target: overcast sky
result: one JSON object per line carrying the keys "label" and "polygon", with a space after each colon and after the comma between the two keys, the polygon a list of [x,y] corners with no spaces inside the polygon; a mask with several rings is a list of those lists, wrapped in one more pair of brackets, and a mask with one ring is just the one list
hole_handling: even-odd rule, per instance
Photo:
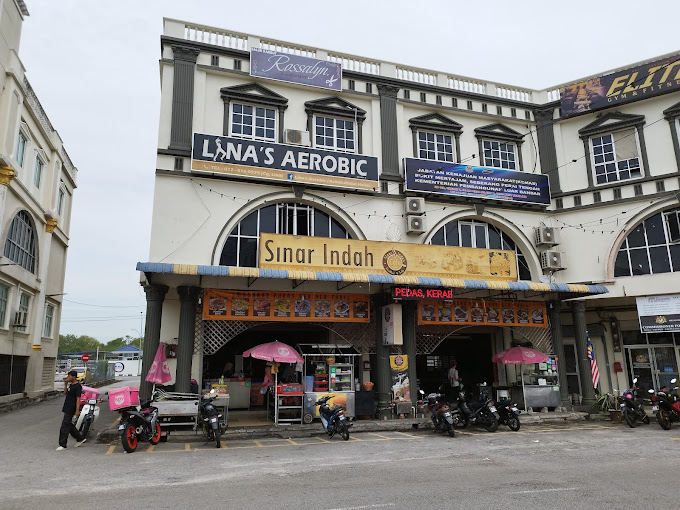
{"label": "overcast sky", "polygon": [[676,26],[680,15],[680,2],[558,2],[547,0],[427,1],[390,1],[344,0],[340,2],[263,0],[238,2],[230,0],[26,0],[30,16],[25,20],[19,54],[32,85],[79,172],[74,199],[61,329],[60,334],[90,335],[103,342],[126,335],[139,336],[147,304],[134,265],[148,258],[160,95],[159,64],[163,16],[363,56],[495,82],[541,90],[680,49]]}

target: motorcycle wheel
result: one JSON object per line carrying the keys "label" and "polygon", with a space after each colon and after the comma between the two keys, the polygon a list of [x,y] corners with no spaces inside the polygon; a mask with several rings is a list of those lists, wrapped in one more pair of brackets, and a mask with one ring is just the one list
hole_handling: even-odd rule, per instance
{"label": "motorcycle wheel", "polygon": [[350,436],[348,428],[346,423],[344,421],[339,424],[339,432],[342,438],[346,441],[348,440]]}
{"label": "motorcycle wheel", "polygon": [[642,417],[642,422],[647,425],[650,423],[650,419],[648,415],[647,414],[643,412],[644,414],[643,419]]}
{"label": "motorcycle wheel", "polygon": [[135,426],[131,424],[126,424],[126,427],[121,437],[121,440],[123,448],[127,453],[132,453],[136,450],[138,442]]}
{"label": "motorcycle wheel", "polygon": [[623,418],[630,428],[635,428],[636,426],[636,418],[634,414],[628,409],[624,407],[623,414]]}
{"label": "motorcycle wheel", "polygon": [[454,427],[452,423],[445,422],[447,429],[448,434],[450,437],[454,437],[455,435],[455,431]]}
{"label": "motorcycle wheel", "polygon": [[494,415],[489,412],[489,413],[485,415],[485,420],[484,427],[486,431],[490,432],[494,432],[498,429],[499,423],[499,422],[495,415]]}
{"label": "motorcycle wheel", "polygon": [[217,430],[214,430],[214,441],[215,439],[216,448],[221,448],[220,433],[219,426]]}
{"label": "motorcycle wheel", "polygon": [[657,420],[661,427],[665,430],[670,430],[671,428],[671,422],[670,417],[667,412],[663,409],[659,409],[656,416]]}
{"label": "motorcycle wheel", "polygon": [[458,421],[454,419],[454,425],[458,428],[465,428],[469,425],[469,421],[466,415],[459,415]]}
{"label": "motorcycle wheel", "polygon": [[433,416],[431,418],[433,425],[433,432],[435,433],[437,432],[439,428],[439,424],[437,419]]}
{"label": "motorcycle wheel", "polygon": [[513,415],[508,417],[507,420],[507,424],[511,431],[518,431],[520,428],[520,421],[518,417],[519,416]]}
{"label": "motorcycle wheel", "polygon": [[82,435],[83,438],[87,438],[90,430],[91,424],[91,420],[87,417],[86,417],[80,431]]}
{"label": "motorcycle wheel", "polygon": [[153,435],[149,440],[150,444],[155,445],[159,443],[161,438],[161,428],[160,423],[156,422],[155,426],[155,430],[153,431]]}

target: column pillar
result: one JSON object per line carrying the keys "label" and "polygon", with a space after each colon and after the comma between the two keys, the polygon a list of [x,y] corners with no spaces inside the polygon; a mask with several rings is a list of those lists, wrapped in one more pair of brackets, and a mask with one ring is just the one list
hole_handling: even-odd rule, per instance
{"label": "column pillar", "polygon": [[390,402],[391,377],[389,361],[390,349],[389,345],[383,345],[382,320],[382,307],[387,303],[384,295],[380,294],[374,296],[374,301],[376,322],[375,327],[376,349],[376,386],[375,386],[377,405],[377,417],[381,419],[390,417],[390,412],[389,408]]}
{"label": "column pillar", "polygon": [[146,320],[144,335],[142,366],[142,372],[140,384],[140,398],[146,399],[150,398],[152,389],[152,383],[145,381],[149,369],[153,361],[160,342],[160,335],[163,303],[168,290],[168,286],[156,285],[145,285],[144,289],[147,301]]}
{"label": "column pillar", "polygon": [[533,110],[534,117],[536,121],[536,127],[537,141],[539,148],[539,157],[542,173],[548,175],[550,184],[550,189],[552,193],[557,193],[561,192],[559,175],[555,140],[553,126],[554,106],[549,106],[542,109],[537,109]]}
{"label": "column pillar", "polygon": [[192,132],[194,89],[194,69],[200,50],[191,47],[179,45],[172,45],[174,60],[173,89],[171,121],[171,138],[170,149],[190,150],[192,145]]}
{"label": "column pillar", "polygon": [[406,300],[402,302],[402,314],[403,342],[404,353],[407,357],[408,367],[407,371],[409,380],[411,400],[413,406],[415,405],[419,395],[418,394],[416,366],[416,325],[417,301]]}
{"label": "column pillar", "polygon": [[586,304],[584,300],[579,301],[572,301],[571,304],[574,332],[581,384],[582,406],[585,408],[591,408],[595,400],[595,395],[592,383],[591,370],[590,361],[587,354],[587,327],[585,317]]}
{"label": "column pillar", "polygon": [[396,180],[400,179],[399,164],[398,139],[397,108],[397,95],[399,88],[391,85],[377,84],[380,97],[381,145],[382,143],[382,168],[381,179]]}
{"label": "column pillar", "polygon": [[0,225],[4,225],[4,219],[6,208],[6,199],[8,191],[8,188],[12,180],[15,176],[15,172],[13,168],[9,166],[0,165]]}
{"label": "column pillar", "polygon": [[560,386],[560,396],[563,407],[567,408],[570,404],[570,398],[568,390],[568,385],[566,371],[566,360],[565,356],[560,314],[561,308],[561,301],[557,300],[548,302],[548,311],[551,330],[553,349],[554,353],[557,358],[558,382]]}
{"label": "column pillar", "polygon": [[190,391],[190,384],[193,352],[194,348],[195,329],[196,309],[198,296],[201,289],[196,287],[185,286],[181,286],[177,288],[180,299],[180,308],[176,372],[175,391],[187,393]]}

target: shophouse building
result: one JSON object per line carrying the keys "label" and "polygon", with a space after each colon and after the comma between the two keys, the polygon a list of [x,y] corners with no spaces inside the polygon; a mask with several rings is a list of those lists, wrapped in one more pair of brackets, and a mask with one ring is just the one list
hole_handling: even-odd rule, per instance
{"label": "shophouse building", "polygon": [[[408,379],[435,390],[453,357],[470,386],[485,381],[506,389],[518,383],[519,371],[490,363],[492,354],[516,344],[530,345],[551,355],[551,362],[526,382],[553,385],[555,407],[570,405],[574,394],[587,406],[594,397],[587,343],[590,338],[600,369],[600,390],[624,389],[634,374],[655,388],[678,372],[678,344],[673,332],[641,333],[636,297],[671,296],[678,288],[680,225],[677,214],[680,173],[678,55],[666,55],[541,91],[459,76],[452,70],[429,70],[323,49],[166,18],[160,60],[161,104],[150,256],[138,264],[148,303],[143,372],[149,367],[159,342],[178,344],[171,368],[177,389],[187,391],[192,377],[199,381],[220,376],[226,363],[237,373],[245,370],[239,354],[256,344],[276,339],[290,343],[349,343],[362,355],[355,369],[361,381],[374,380],[378,408],[391,399],[389,354],[408,355]],[[395,346],[383,341],[384,306],[396,303],[403,319]]]}
{"label": "shophouse building", "polygon": [[0,401],[38,395],[53,389],[70,222],[72,198],[76,184],[77,172],[66,151],[59,135],[51,123],[28,79],[19,55],[22,25],[29,14],[24,0],[0,0],[0,148],[0,224],[3,242],[0,263]]}

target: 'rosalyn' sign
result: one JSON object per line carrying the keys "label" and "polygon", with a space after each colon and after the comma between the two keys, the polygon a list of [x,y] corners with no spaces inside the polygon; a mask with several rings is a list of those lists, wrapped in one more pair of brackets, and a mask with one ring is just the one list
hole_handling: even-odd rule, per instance
{"label": "'rosalyn' sign", "polygon": [[307,85],[338,91],[342,91],[342,67],[340,63],[335,63],[297,55],[277,52],[258,48],[250,48],[250,72],[251,76]]}

